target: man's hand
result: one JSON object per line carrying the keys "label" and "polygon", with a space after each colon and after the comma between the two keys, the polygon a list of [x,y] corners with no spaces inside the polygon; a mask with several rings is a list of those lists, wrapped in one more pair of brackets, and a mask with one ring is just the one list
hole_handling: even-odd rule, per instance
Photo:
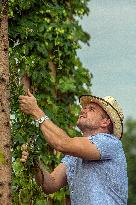
{"label": "man's hand", "polygon": [[35,97],[31,94],[29,90],[28,89],[27,96],[21,96],[19,97],[20,107],[22,111],[26,114],[30,115],[34,115],[35,112],[38,108],[37,101]]}

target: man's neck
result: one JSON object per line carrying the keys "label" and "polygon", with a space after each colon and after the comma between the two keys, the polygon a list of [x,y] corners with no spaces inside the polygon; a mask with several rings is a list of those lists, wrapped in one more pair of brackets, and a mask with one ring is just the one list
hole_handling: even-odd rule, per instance
{"label": "man's neck", "polygon": [[101,130],[95,130],[89,131],[91,130],[87,130],[83,132],[83,137],[87,137],[95,135],[101,133],[109,133],[107,131]]}

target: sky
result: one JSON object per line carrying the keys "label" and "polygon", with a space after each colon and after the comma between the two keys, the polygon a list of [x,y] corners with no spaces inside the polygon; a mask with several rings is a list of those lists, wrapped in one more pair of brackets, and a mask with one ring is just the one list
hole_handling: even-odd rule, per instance
{"label": "sky", "polygon": [[80,23],[82,24],[83,29],[91,35],[90,46],[85,45],[81,44],[82,45],[82,49],[78,51],[78,55],[85,67],[89,69],[93,75],[92,84],[92,91],[93,95],[102,97],[107,96],[113,96],[121,104],[124,111],[125,118],[130,117],[136,120],[136,0],[93,0],[88,4],[90,11],[89,16],[85,16]]}

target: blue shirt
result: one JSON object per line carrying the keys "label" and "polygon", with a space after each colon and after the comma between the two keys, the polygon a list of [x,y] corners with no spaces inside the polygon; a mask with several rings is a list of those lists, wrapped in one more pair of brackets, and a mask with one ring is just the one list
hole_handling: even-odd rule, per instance
{"label": "blue shirt", "polygon": [[71,205],[127,205],[128,189],[127,167],[125,155],[123,150],[121,141],[116,137],[112,135],[108,134],[96,134],[98,135],[88,137],[89,140],[96,145],[97,149],[100,151],[101,159],[99,160],[85,160],[80,158],[67,155],[61,160],[65,164],[66,168],[67,179],[70,191]]}

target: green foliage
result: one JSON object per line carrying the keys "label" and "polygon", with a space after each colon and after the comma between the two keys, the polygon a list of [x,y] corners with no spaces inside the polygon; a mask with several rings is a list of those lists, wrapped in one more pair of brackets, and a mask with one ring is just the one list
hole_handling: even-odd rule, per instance
{"label": "green foliage", "polygon": [[[31,87],[34,88],[34,94],[38,101],[39,105],[52,120],[55,123],[62,128],[72,137],[80,134],[75,129],[77,117],[80,108],[77,104],[78,97],[83,94],[90,94],[91,80],[92,75],[82,64],[77,56],[76,50],[80,48],[80,41],[88,44],[89,35],[83,31],[81,26],[78,21],[78,18],[88,13],[87,2],[90,0],[71,0],[67,1],[61,0],[38,0],[40,1],[33,0],[29,1],[23,0],[9,0],[9,39],[10,47],[9,51],[10,57],[11,100],[12,125],[13,151],[13,190],[14,194],[13,199],[14,200],[13,204],[37,204],[41,205],[46,203],[50,204],[50,200],[56,205],[60,205],[65,204],[65,199],[68,193],[67,189],[62,189],[61,191],[50,196],[45,196],[39,188],[37,187],[33,177],[34,173],[32,169],[33,163],[33,158],[40,158],[43,162],[46,168],[51,172],[60,162],[61,157],[60,153],[56,153],[45,141],[41,133],[34,125],[31,118],[22,114],[19,108],[18,97],[23,94],[20,79],[25,73],[31,80]],[[30,144],[30,160],[23,166],[18,159],[21,157],[21,145],[24,143],[29,142],[29,138],[37,136],[34,149]],[[53,62],[54,68],[49,67],[49,62]]]}
{"label": "green foliage", "polygon": [[136,165],[135,167],[136,161],[136,120],[128,119],[126,123],[126,131],[122,141],[123,141],[124,149],[126,154],[127,160],[128,172],[129,190],[129,192],[128,205],[135,205],[136,201]]}

